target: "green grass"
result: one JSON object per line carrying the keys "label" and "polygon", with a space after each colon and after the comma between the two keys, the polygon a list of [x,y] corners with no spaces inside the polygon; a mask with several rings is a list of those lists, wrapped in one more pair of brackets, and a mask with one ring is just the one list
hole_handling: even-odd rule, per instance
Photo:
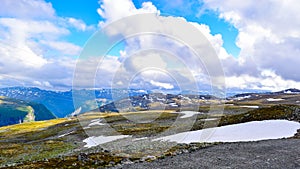
{"label": "green grass", "polygon": [[67,119],[52,119],[54,120],[43,121],[31,122],[19,124],[8,126],[0,127],[0,138],[5,138],[5,139],[13,137],[17,136],[15,135],[25,134],[29,132],[34,132],[42,130],[40,129],[45,129],[48,127],[61,123],[68,121]]}

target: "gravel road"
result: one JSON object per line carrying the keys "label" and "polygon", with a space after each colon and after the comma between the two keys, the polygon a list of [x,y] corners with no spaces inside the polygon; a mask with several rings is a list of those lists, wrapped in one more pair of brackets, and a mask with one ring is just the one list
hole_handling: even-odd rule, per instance
{"label": "gravel road", "polygon": [[198,150],[190,153],[182,154],[177,156],[169,157],[151,162],[136,163],[128,165],[119,166],[113,168],[140,169],[183,169],[190,169],[207,168],[211,169],[248,168],[276,168],[295,169],[300,168],[300,139],[284,139],[282,140],[271,140],[256,142],[230,143],[223,144],[217,145],[203,149]]}

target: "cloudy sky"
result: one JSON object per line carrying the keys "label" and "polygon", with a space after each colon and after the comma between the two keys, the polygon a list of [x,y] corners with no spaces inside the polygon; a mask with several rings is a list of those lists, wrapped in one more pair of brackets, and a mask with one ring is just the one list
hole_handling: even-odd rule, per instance
{"label": "cloudy sky", "polygon": [[[95,78],[95,87],[127,87],[144,87],[156,89],[172,89],[179,85],[175,82],[186,83],[181,86],[187,85],[194,78],[199,86],[207,84],[207,75],[205,71],[205,65],[190,65],[185,68],[189,53],[179,49],[178,44],[171,45],[168,40],[145,36],[126,40],[125,42],[117,45],[108,54],[99,67],[98,57],[81,60],[80,55],[90,37],[97,31],[114,22],[127,16],[146,13],[154,13],[162,18],[167,22],[173,18],[181,19],[186,23],[191,24],[203,34],[209,41],[214,49],[221,64],[227,89],[279,90],[289,88],[300,88],[300,10],[300,0],[267,0],[263,1],[245,0],[226,0],[222,1],[214,0],[176,0],[172,1],[162,0],[154,0],[150,1],[142,0],[91,0],[87,1],[81,0],[1,0],[0,17],[0,87],[15,86],[34,86],[46,89],[68,89],[72,88],[75,70],[82,72],[81,76]],[[142,53],[130,55],[135,50],[140,50],[144,47],[155,42],[156,46],[174,51],[172,54],[166,52],[163,57],[160,53]],[[148,70],[142,71],[133,76],[131,71],[154,64],[165,66],[170,64],[178,68],[171,71]],[[93,87],[90,83],[86,84],[82,77],[81,81],[76,84],[82,87]],[[94,71],[88,68],[97,67],[96,76]],[[134,27],[144,23],[136,21]],[[175,59],[171,57],[177,54],[181,56]],[[179,28],[174,27],[169,30],[174,31]],[[148,60],[156,61],[150,64]],[[196,67],[204,68],[199,71]],[[194,85],[190,85],[191,90]]]}

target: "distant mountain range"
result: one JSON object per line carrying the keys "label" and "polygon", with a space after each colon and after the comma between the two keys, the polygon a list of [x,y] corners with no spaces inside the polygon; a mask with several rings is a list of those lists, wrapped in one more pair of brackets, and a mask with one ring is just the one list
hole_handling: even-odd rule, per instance
{"label": "distant mountain range", "polygon": [[[79,108],[82,109],[80,113],[95,109],[99,106],[109,103],[113,100],[117,100],[129,96],[136,96],[141,95],[147,93],[147,91],[141,90],[135,90],[133,89],[128,91],[127,89],[103,89],[91,90],[85,89],[73,91],[72,90],[66,91],[53,91],[43,90],[38,88],[26,87],[11,87],[5,88],[0,89],[0,96],[4,96],[9,98],[18,99],[30,102],[34,102],[39,103],[44,105],[54,114],[59,118],[64,117],[69,115],[75,111]],[[73,94],[75,94],[76,99],[76,103],[73,102]],[[94,98],[98,99],[96,101],[97,105],[95,105]]]}
{"label": "distant mountain range", "polygon": [[151,93],[149,94],[145,94],[138,96],[133,96],[115,101],[100,107],[96,110],[95,111],[99,110],[101,112],[125,112],[127,111],[146,110],[152,109],[157,110],[166,109],[171,110],[171,109],[175,110],[179,108],[188,108],[190,109],[195,106],[199,104],[199,100],[206,101],[204,100],[209,100],[218,99],[217,97],[210,95],[203,95],[181,94],[177,94],[179,95],[173,94]]}
{"label": "distant mountain range", "polygon": [[290,94],[300,94],[300,90],[299,89],[291,88],[292,89],[288,89],[276,92],[264,92],[260,93],[252,92],[247,92],[238,94],[228,97],[229,98],[236,98],[240,97],[259,95],[257,94],[262,95],[271,95],[269,96],[275,95]]}
{"label": "distant mountain range", "polygon": [[[27,102],[33,102],[44,105],[49,110],[57,117],[65,117],[72,114],[77,114],[93,110],[99,107],[101,111],[117,111],[121,107],[123,108],[130,103],[132,107],[138,107],[142,109],[147,109],[149,105],[159,108],[163,105],[171,109],[180,106],[176,100],[185,100],[186,105],[192,105],[195,100],[199,99],[204,101],[208,99],[215,98],[206,92],[202,94],[200,93],[194,93],[187,91],[183,92],[186,94],[171,94],[153,93],[149,91],[133,89],[99,89],[91,90],[87,89],[63,91],[52,91],[31,87],[12,87],[8,88],[4,88],[0,89],[0,96],[16,99],[23,100]],[[230,96],[227,98],[240,97],[256,93],[254,90],[249,93],[237,94],[239,92],[230,91]],[[288,89],[279,92],[275,92],[271,94],[292,93],[300,93],[300,90],[296,89]],[[161,103],[162,105],[155,105],[155,103]],[[270,94],[272,92],[264,92]],[[76,103],[73,103],[75,99]]]}
{"label": "distant mountain range", "polygon": [[9,98],[19,99],[22,100],[26,101],[39,103],[44,105],[53,113],[58,117],[63,117],[68,114],[75,110],[74,109],[72,98],[72,93],[70,92],[62,92],[50,91],[42,90],[38,88],[13,87],[9,88],[4,88],[0,89],[0,96],[5,96]]}
{"label": "distant mountain range", "polygon": [[3,126],[27,122],[35,121],[48,120],[56,118],[56,116],[49,111],[44,105],[36,103],[23,101],[21,100],[13,99],[1,96],[0,99],[0,126]]}
{"label": "distant mountain range", "polygon": [[[209,105],[213,102],[218,102],[218,100],[224,100],[224,98],[221,99],[209,94],[202,95],[190,94],[180,94],[176,95],[172,94],[152,93],[148,94],[144,94],[139,96],[134,96],[112,102],[99,107],[100,108],[93,111],[108,112],[128,112],[142,110],[157,110],[161,109],[170,110],[191,110],[198,111],[199,105]],[[282,91],[276,92],[250,93],[246,93],[238,94],[232,96],[228,96],[226,99],[227,101],[232,100],[238,100],[242,102],[249,102],[249,101],[266,99],[278,101],[278,99],[273,99],[272,97],[276,98],[282,96],[293,94],[296,95],[300,94],[300,90],[296,89],[287,89]],[[296,99],[297,102],[298,97],[291,97],[288,99],[279,99],[282,103],[289,104],[291,100]],[[298,100],[297,104],[300,102]]]}

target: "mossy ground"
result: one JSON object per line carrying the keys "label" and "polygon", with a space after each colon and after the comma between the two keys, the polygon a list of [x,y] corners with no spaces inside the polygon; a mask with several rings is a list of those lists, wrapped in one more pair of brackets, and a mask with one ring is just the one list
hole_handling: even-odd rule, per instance
{"label": "mossy ground", "polygon": [[67,122],[71,124],[75,122],[74,120],[62,119],[55,119],[55,120],[32,122],[24,123],[10,126],[0,127],[0,166],[4,166],[10,164],[15,164],[24,162],[29,161],[35,161],[57,157],[57,156],[71,152],[77,146],[73,143],[68,141],[61,138],[57,138],[57,134],[61,131],[67,130],[69,128],[73,125],[69,125],[64,127],[58,127],[59,124],[64,124]]}
{"label": "mossy ground", "polygon": [[[80,168],[84,169],[99,168],[103,168],[121,163],[121,162],[123,158],[122,157],[114,156],[108,153],[90,153],[92,154],[75,155],[56,158],[54,158],[46,160],[34,161],[35,162],[30,161],[23,163],[19,165],[12,166],[7,168],[27,169],[38,168],[69,168],[76,169]],[[78,158],[83,158],[81,159]]]}
{"label": "mossy ground", "polygon": [[266,107],[249,111],[245,113],[223,116],[220,120],[218,126],[241,123],[245,122],[254,121],[258,121],[276,119],[283,119],[292,120],[300,122],[300,118],[299,120],[300,114],[300,107],[295,105],[275,105],[277,106]]}
{"label": "mossy ground", "polygon": [[[3,127],[0,128],[0,166],[13,165],[11,168],[53,168],[54,166],[60,168],[92,168],[105,167],[117,164],[121,162],[124,157],[116,156],[109,152],[90,152],[83,148],[82,140],[87,137],[80,123],[90,124],[91,120],[102,118],[115,130],[125,135],[130,135],[137,138],[155,135],[171,128],[174,121],[178,120],[183,115],[174,111],[162,111],[156,110],[154,111],[128,112],[124,113],[107,113],[91,112],[80,116],[80,122],[76,119],[58,119],[46,121],[32,122]],[[198,130],[204,127],[212,127],[254,121],[274,119],[284,119],[300,121],[300,107],[293,105],[287,105],[265,106],[259,105],[263,108],[256,109],[246,108],[231,104],[224,107],[224,112],[218,112],[219,108],[213,109],[213,113],[209,113],[211,106],[200,106],[199,109],[204,113],[196,115],[196,119],[191,130]],[[161,157],[167,156],[172,154],[176,151],[182,149],[186,149],[188,145],[172,147],[167,152],[161,152]],[[84,158],[79,159],[79,154],[85,151]],[[95,126],[90,129],[97,129],[104,126]],[[58,137],[67,133],[71,133],[64,137]],[[142,156],[134,156],[136,161]],[[204,147],[208,145],[204,144],[197,147]],[[137,123],[137,121],[146,121],[142,123]],[[214,119],[207,122],[206,119]]]}

